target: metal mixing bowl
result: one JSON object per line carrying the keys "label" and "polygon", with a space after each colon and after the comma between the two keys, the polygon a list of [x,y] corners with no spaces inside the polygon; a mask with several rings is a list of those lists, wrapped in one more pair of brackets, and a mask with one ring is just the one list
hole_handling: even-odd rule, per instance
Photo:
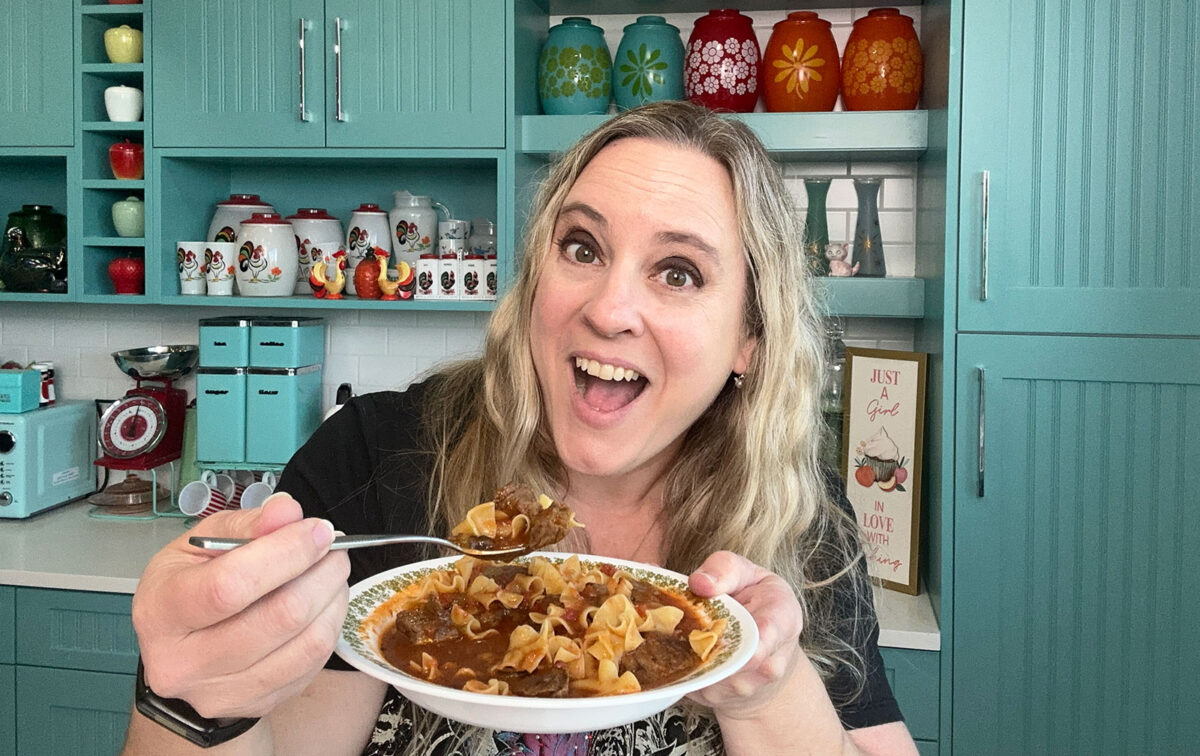
{"label": "metal mixing bowl", "polygon": [[183,376],[191,372],[197,366],[199,351],[197,345],[170,345],[138,348],[113,352],[112,357],[121,371],[134,379],[163,379],[172,380]]}

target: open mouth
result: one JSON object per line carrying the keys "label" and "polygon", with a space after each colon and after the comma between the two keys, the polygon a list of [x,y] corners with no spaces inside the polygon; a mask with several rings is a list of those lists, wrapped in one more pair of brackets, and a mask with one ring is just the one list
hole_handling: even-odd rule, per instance
{"label": "open mouth", "polygon": [[636,399],[648,385],[648,381],[634,370],[576,356],[574,374],[577,391],[589,407],[595,410],[609,412],[623,408]]}

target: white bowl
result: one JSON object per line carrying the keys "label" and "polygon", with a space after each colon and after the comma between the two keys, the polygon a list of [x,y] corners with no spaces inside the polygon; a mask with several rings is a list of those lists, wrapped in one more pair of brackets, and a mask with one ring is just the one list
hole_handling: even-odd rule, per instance
{"label": "white bowl", "polygon": [[[349,608],[335,652],[350,665],[391,685],[416,704],[445,717],[484,728],[513,732],[566,733],[593,731],[627,724],[663,711],[689,692],[712,685],[737,671],[749,660],[759,642],[756,625],[748,611],[726,594],[702,601],[700,605],[715,617],[728,620],[720,649],[695,671],[673,684],[629,694],[578,698],[543,698],[493,695],[464,691],[436,684],[412,676],[393,667],[380,653],[379,640],[386,623],[368,621],[373,611],[393,595],[434,570],[443,569],[461,557],[445,557],[395,568],[359,582],[351,588]],[[629,561],[580,555],[583,563],[606,563],[621,567],[639,579],[679,591],[687,590],[687,577],[655,566]],[[570,554],[538,552],[539,556],[558,562],[568,558]]]}

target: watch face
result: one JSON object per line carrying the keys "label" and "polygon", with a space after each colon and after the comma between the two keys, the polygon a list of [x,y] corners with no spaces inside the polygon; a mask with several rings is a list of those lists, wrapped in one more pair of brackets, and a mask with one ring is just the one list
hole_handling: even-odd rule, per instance
{"label": "watch face", "polygon": [[100,421],[99,441],[104,452],[112,458],[126,459],[138,456],[154,449],[162,439],[166,430],[166,416],[162,405],[152,396],[130,395],[116,401],[105,410]]}

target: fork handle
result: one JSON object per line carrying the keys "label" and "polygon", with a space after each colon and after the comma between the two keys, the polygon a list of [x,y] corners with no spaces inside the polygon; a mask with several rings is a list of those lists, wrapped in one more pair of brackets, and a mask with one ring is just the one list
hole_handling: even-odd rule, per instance
{"label": "fork handle", "polygon": [[[415,535],[339,535],[334,538],[330,546],[330,550],[342,550],[354,548],[401,543],[428,542],[439,544],[448,544],[442,539],[434,537]],[[189,544],[203,549],[217,551],[228,551],[248,543],[254,539],[238,538],[195,537],[189,537]]]}

